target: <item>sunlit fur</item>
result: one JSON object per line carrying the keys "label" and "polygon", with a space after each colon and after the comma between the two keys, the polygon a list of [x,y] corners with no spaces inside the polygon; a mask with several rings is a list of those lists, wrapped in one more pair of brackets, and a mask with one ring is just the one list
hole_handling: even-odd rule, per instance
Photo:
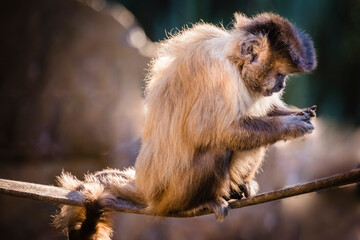
{"label": "sunlit fur", "polygon": [[[254,178],[262,162],[267,146],[277,141],[300,137],[314,130],[308,117],[294,115],[295,112],[288,110],[281,99],[282,91],[274,90],[277,83],[276,76],[280,73],[286,75],[311,71],[316,67],[315,53],[310,38],[295,28],[286,20],[277,15],[266,13],[250,18],[240,14],[235,15],[234,29],[228,30],[205,23],[199,23],[170,37],[159,44],[158,56],[153,60],[148,74],[145,100],[147,114],[143,133],[141,150],[135,164],[136,171],[130,169],[125,172],[114,170],[108,170],[87,176],[85,183],[79,183],[77,179],[65,174],[61,179],[72,179],[77,184],[66,184],[67,180],[60,180],[63,186],[75,190],[81,185],[82,192],[92,185],[103,186],[103,191],[92,198],[89,194],[85,195],[88,201],[95,200],[111,203],[116,198],[126,199],[145,206],[145,212],[163,216],[169,213],[194,210],[205,207],[211,208],[220,221],[227,215],[227,200],[236,192],[240,197],[245,188],[249,196],[255,194],[258,188]],[[83,217],[78,213],[78,208],[64,207],[63,212],[57,219],[57,224],[67,227],[69,221],[80,222]]]}
{"label": "sunlit fur", "polygon": [[[104,240],[111,239],[113,233],[112,229],[111,212],[107,210],[107,206],[113,205],[118,197],[122,198],[137,204],[143,203],[135,189],[134,184],[135,172],[133,168],[129,168],[122,171],[112,169],[108,169],[92,174],[86,173],[84,181],[79,181],[76,177],[69,173],[63,172],[57,179],[60,186],[70,190],[79,191],[87,202],[85,208],[81,207],[76,207],[64,205],[58,213],[54,217],[53,223],[55,227],[64,229],[64,232],[68,235],[69,239],[100,239]],[[85,223],[85,219],[90,218],[95,218],[91,220]]]}
{"label": "sunlit fur", "polygon": [[[158,58],[154,60],[146,91],[147,116],[144,129],[142,148],[136,163],[136,184],[138,191],[144,195],[150,211],[163,214],[170,210],[185,210],[188,206],[188,202],[198,189],[206,186],[198,186],[206,176],[216,168],[216,163],[211,160],[200,163],[193,162],[196,151],[201,148],[209,148],[214,151],[225,152],[224,138],[229,136],[224,136],[231,124],[246,116],[264,116],[274,104],[281,104],[278,94],[268,98],[253,96],[247,89],[240,76],[237,66],[232,63],[229,58],[233,53],[234,46],[239,44],[238,36],[234,36],[230,33],[211,25],[205,24],[198,24],[191,29],[180,33],[161,44]],[[219,198],[229,195],[230,177],[225,177],[214,197]],[[241,166],[245,166],[249,163],[243,162]]]}

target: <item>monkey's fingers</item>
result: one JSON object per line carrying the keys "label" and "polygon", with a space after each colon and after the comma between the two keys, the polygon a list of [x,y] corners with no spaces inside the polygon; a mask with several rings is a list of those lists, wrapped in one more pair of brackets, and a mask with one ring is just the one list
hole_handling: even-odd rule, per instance
{"label": "monkey's fingers", "polygon": [[309,121],[311,117],[311,114],[305,110],[302,110],[298,112],[294,115],[301,117],[301,120],[304,121]]}
{"label": "monkey's fingers", "polygon": [[248,183],[244,183],[239,185],[239,190],[240,190],[239,192],[234,190],[233,189],[230,193],[230,198],[227,200],[232,199],[241,199],[245,197],[249,197],[250,195],[250,187]]}
{"label": "monkey's fingers", "polygon": [[307,113],[310,117],[316,117],[316,113],[315,110],[311,109],[313,108],[309,108],[304,110],[306,114]]}
{"label": "monkey's fingers", "polygon": [[240,185],[239,187],[245,197],[248,198],[250,195],[250,188],[249,184],[243,183],[245,184]]}
{"label": "monkey's fingers", "polygon": [[305,112],[309,114],[310,117],[316,117],[316,112],[315,112],[317,108],[317,105],[313,105],[312,107],[305,109]]}
{"label": "monkey's fingers", "polygon": [[249,198],[247,197],[253,196],[258,192],[259,188],[258,184],[255,180],[251,180],[248,182],[244,182],[244,183],[239,185],[239,188],[242,193],[244,197]]}
{"label": "monkey's fingers", "polygon": [[316,112],[315,112],[317,108],[316,104],[315,106],[314,104],[313,106],[309,108],[303,109],[295,115],[301,116],[305,115],[311,118],[312,117],[316,117]]}
{"label": "monkey's fingers", "polygon": [[230,195],[227,199],[226,197],[226,200],[235,199],[241,199],[245,196],[243,196],[243,192],[242,191],[238,192],[234,190],[233,189],[230,193]]}
{"label": "monkey's fingers", "polygon": [[316,115],[315,111],[308,109],[304,111],[305,113],[306,114],[310,117],[316,117]]}
{"label": "monkey's fingers", "polygon": [[314,111],[318,110],[317,109],[317,105],[313,105],[313,106],[309,108],[312,109]]}

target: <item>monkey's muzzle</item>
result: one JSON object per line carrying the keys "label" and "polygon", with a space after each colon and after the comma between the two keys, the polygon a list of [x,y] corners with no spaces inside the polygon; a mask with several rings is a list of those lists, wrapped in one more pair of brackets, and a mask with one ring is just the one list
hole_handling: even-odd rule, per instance
{"label": "monkey's muzzle", "polygon": [[273,93],[276,93],[282,91],[285,87],[285,81],[284,79],[281,79],[277,80],[277,81],[275,85],[269,92],[270,94],[269,93],[270,97]]}

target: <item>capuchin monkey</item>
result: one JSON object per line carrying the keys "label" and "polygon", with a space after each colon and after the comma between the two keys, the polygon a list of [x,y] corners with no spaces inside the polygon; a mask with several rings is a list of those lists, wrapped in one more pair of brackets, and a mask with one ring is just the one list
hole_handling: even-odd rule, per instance
{"label": "capuchin monkey", "polygon": [[176,213],[196,211],[203,208],[211,209],[220,221],[228,214],[228,199],[247,197],[257,193],[258,186],[254,179],[257,172],[263,161],[266,148],[277,141],[295,139],[310,133],[315,129],[309,119],[315,116],[316,106],[302,110],[290,110],[281,99],[287,76],[312,71],[317,65],[313,44],[308,35],[298,29],[287,20],[275,14],[265,13],[249,18],[244,15],[236,13],[233,28],[229,30],[202,22],[180,32],[159,43],[157,57],[153,60],[149,70],[145,95],[145,101],[147,112],[142,138],[142,146],[134,168],[130,168],[122,171],[110,169],[86,175],[84,181],[80,181],[68,173],[63,173],[58,179],[61,186],[70,189],[80,191],[86,199],[86,208],[63,206],[60,212],[55,218],[55,225],[64,228],[70,239],[110,239],[112,234],[111,225],[106,208],[119,198],[144,206],[144,213],[160,216]]}

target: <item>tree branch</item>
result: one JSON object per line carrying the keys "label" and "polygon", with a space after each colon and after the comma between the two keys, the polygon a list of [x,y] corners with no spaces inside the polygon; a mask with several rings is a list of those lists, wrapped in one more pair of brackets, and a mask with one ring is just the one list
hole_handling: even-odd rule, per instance
{"label": "tree branch", "polygon": [[[290,197],[329,188],[360,182],[360,169],[356,169],[340,174],[323,178],[273,191],[264,193],[251,197],[239,200],[232,200],[229,202],[232,209],[253,205]],[[58,187],[10,180],[0,179],[0,194],[4,194],[19,197],[27,198],[57,204],[61,204],[77,206],[84,206],[84,197],[77,191],[73,191]],[[129,202],[121,200],[119,200],[113,205],[108,207],[109,210],[114,210],[114,211],[138,214],[144,214],[142,206],[135,205]],[[213,213],[208,209],[197,209],[199,210],[169,214],[168,217],[190,217],[199,216]]]}

